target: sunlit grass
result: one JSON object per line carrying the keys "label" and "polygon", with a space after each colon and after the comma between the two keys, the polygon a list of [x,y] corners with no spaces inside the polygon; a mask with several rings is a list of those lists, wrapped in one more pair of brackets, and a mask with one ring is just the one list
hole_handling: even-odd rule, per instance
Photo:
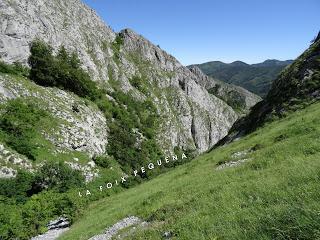
{"label": "sunlit grass", "polygon": [[[291,114],[286,118],[269,124],[250,135],[240,140],[226,146],[218,148],[197,158],[190,162],[158,177],[128,190],[96,202],[92,202],[82,218],[75,222],[70,231],[63,235],[60,239],[86,239],[101,232],[121,219],[130,215],[138,216],[151,223],[148,227],[129,236],[128,239],[162,239],[163,232],[168,231],[173,232],[173,239],[284,239],[320,239],[320,184],[320,104],[314,104],[304,110]],[[254,148],[255,152],[251,150],[245,158],[251,159],[237,167],[216,170],[217,163],[232,160],[231,155],[236,152]]]}

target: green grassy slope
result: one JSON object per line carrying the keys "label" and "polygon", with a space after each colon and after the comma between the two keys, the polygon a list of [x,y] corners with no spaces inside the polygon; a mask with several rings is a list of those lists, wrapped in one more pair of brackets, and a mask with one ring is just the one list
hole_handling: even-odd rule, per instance
{"label": "green grassy slope", "polygon": [[[149,227],[137,231],[127,239],[162,239],[163,232],[170,231],[175,235],[172,239],[311,239],[320,239],[320,193],[319,189],[320,179],[320,103],[316,103],[304,109],[288,115],[287,117],[268,124],[240,140],[214,150],[195,159],[191,162],[179,167],[152,180],[108,198],[92,203],[85,213],[61,239],[86,239],[102,231],[124,217],[131,215],[138,216],[150,222]],[[220,170],[216,169],[219,164],[232,160],[233,153],[250,150],[244,158],[251,159],[239,166]]]}

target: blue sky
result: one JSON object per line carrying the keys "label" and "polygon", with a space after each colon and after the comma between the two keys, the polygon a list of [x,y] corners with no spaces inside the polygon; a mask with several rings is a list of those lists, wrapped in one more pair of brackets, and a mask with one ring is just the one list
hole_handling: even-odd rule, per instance
{"label": "blue sky", "polygon": [[320,29],[320,0],[84,0],[90,7],[94,8],[107,24],[117,31],[127,28],[131,28],[174,56],[184,65],[215,60],[230,62],[239,60],[249,63],[255,63],[270,59],[278,59],[283,60],[296,58],[300,54],[309,46],[310,42]]}

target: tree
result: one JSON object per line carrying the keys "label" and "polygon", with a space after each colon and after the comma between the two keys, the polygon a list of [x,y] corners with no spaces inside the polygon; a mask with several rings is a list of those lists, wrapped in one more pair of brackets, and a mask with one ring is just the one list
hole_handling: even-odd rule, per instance
{"label": "tree", "polygon": [[31,43],[30,50],[31,54],[28,60],[28,62],[31,68],[30,73],[30,78],[38,84],[44,86],[55,86],[56,84],[55,71],[55,63],[54,58],[52,54],[53,50],[49,45],[40,40],[36,40]]}
{"label": "tree", "polygon": [[31,54],[28,61],[31,68],[30,75],[30,79],[42,86],[53,86],[73,92],[81,97],[88,98],[95,101],[101,95],[99,90],[96,85],[96,83],[92,81],[88,73],[81,68],[81,62],[77,53],[75,52],[69,53],[64,46],[61,46],[56,56],[54,56],[52,47],[40,40],[32,42],[30,50]]}

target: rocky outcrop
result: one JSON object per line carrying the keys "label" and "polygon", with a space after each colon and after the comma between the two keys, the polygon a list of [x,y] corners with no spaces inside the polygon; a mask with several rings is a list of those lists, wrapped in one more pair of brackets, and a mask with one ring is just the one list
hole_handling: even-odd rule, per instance
{"label": "rocky outcrop", "polygon": [[59,238],[59,236],[60,236],[65,232],[69,230],[69,228],[65,228],[61,229],[56,229],[50,230],[47,232],[41,235],[31,238],[31,240],[55,240]]}
{"label": "rocky outcrop", "polygon": [[89,105],[82,99],[74,95],[59,89],[53,88],[44,88],[24,79],[20,79],[9,75],[1,74],[0,77],[0,86],[2,86],[2,94],[0,91],[0,99],[2,103],[6,102],[9,99],[20,97],[26,98],[30,97],[34,98],[59,121],[59,126],[58,133],[53,135],[49,133],[44,133],[48,139],[56,145],[58,151],[62,151],[66,149],[71,150],[83,151],[92,156],[104,153],[107,140],[107,131],[106,120],[101,112],[93,104]]}
{"label": "rocky outcrop", "polygon": [[[121,90],[141,100],[148,98],[153,100],[163,121],[159,124],[158,143],[164,151],[172,152],[175,146],[192,150],[198,153],[206,151],[227,134],[230,128],[239,116],[238,110],[222,97],[222,92],[231,90],[222,88],[217,92],[209,94],[204,83],[203,77],[181,65],[176,59],[140,35],[129,29],[125,29],[118,34],[112,31],[97,15],[94,11],[86,6],[79,0],[67,1],[59,0],[53,1],[37,0],[33,1],[21,0],[5,0],[0,2],[0,54],[3,61],[11,63],[15,61],[26,63],[29,53],[29,43],[36,38],[43,39],[56,49],[62,44],[68,49],[78,52],[83,64],[94,80],[99,81],[101,85],[112,91],[112,82],[120,85]],[[75,118],[68,113],[76,101],[73,97],[60,90],[45,90],[56,94],[59,101],[49,105],[52,111],[67,121],[68,125],[61,127],[62,139],[55,139],[47,136],[59,146],[66,146],[73,149],[87,151],[91,154],[103,152],[103,144],[107,144],[107,136],[103,130],[98,134],[93,131],[98,125],[105,126],[105,121],[98,111],[93,111],[81,104],[79,118]],[[130,84],[130,79],[135,76],[144,79],[148,95]],[[246,93],[239,96],[246,95],[243,100],[246,106],[250,106],[255,99]],[[1,87],[0,92],[7,97],[16,94],[7,87]],[[59,106],[60,102],[67,106],[67,110]],[[240,89],[234,89],[232,93],[238,93]],[[2,85],[7,84],[2,80]]]}
{"label": "rocky outcrop", "polygon": [[0,167],[0,178],[14,178],[16,176],[17,172],[17,171],[11,168],[7,167]]}
{"label": "rocky outcrop", "polygon": [[49,222],[47,226],[48,228],[48,230],[57,229],[66,228],[70,226],[70,223],[68,219],[64,217],[60,217],[56,219]]}
{"label": "rocky outcrop", "polygon": [[[125,235],[129,235],[130,233],[129,229],[127,228],[132,227],[131,230],[132,231],[133,231],[137,228],[131,226],[145,227],[148,223],[143,221],[139,218],[134,216],[130,216],[121,220],[105,230],[105,233],[92,237],[88,240],[110,240],[117,236],[118,232],[124,229],[126,229],[129,233]],[[123,238],[119,236],[117,239],[123,239]]]}
{"label": "rocky outcrop", "polygon": [[[107,143],[108,129],[105,117],[95,105],[84,100],[73,94],[54,88],[45,88],[37,85],[26,79],[4,74],[0,74],[0,85],[2,90],[0,93],[0,102],[4,103],[10,99],[21,97],[27,99],[31,98],[38,103],[39,107],[47,110],[54,119],[52,126],[57,125],[54,131],[49,131],[43,132],[44,137],[48,140],[55,146],[53,154],[59,153],[76,152],[83,152],[90,157],[103,154]],[[31,171],[36,167],[30,160],[14,151],[3,144],[0,144],[0,166],[16,169],[25,169]],[[67,163],[73,168],[82,171],[87,182],[93,180],[94,177],[98,175],[98,169],[90,162],[84,165],[71,158]],[[5,176],[1,173],[0,178]]]}
{"label": "rocky outcrop", "polygon": [[47,226],[48,227],[48,231],[47,232],[43,234],[32,238],[31,240],[53,240],[58,239],[59,236],[66,231],[69,230],[70,223],[68,219],[64,217],[60,217],[56,219],[49,222]]}
{"label": "rocky outcrop", "polygon": [[235,109],[243,113],[248,113],[251,107],[255,105],[258,102],[262,100],[261,97],[258,96],[241,87],[226,83],[208,76],[203,73],[199,67],[193,65],[188,67],[192,73],[193,72],[197,76],[199,80],[199,84],[207,89],[209,93],[213,94],[223,100]]}
{"label": "rocky outcrop", "polygon": [[15,152],[9,148],[2,144],[0,144],[0,178],[12,178],[16,177],[17,173],[17,169],[25,169],[31,171],[33,170],[32,162],[25,157]]}
{"label": "rocky outcrop", "polygon": [[[220,99],[215,96],[208,93],[205,88],[198,84],[198,77],[188,69],[183,66],[173,57],[130,29],[125,29],[120,34],[124,42],[120,58],[128,78],[134,75],[141,75],[151,83],[150,93],[155,101],[161,115],[167,117],[163,123],[159,135],[160,142],[164,149],[172,149],[172,146],[179,146],[186,149],[192,149],[201,152],[205,151],[222,137],[223,137],[236,119],[238,115],[230,106]],[[127,83],[123,83],[125,90],[128,91],[133,88]]]}
{"label": "rocky outcrop", "polygon": [[78,170],[83,173],[83,174],[85,178],[85,182],[91,182],[94,178],[99,176],[99,170],[100,169],[96,168],[96,165],[93,160],[89,162],[85,165],[81,165],[76,158],[74,161],[67,161],[66,164],[70,166],[72,169],[77,170]]}

